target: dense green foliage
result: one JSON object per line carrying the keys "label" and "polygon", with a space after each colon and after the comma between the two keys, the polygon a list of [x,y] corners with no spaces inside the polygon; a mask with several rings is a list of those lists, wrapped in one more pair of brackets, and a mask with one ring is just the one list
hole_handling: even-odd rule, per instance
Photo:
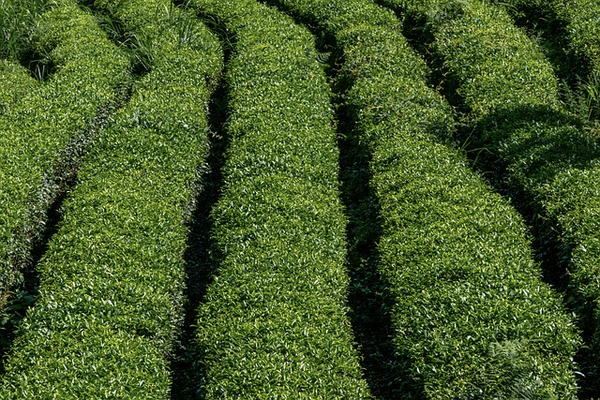
{"label": "dense green foliage", "polygon": [[366,1],[305,1],[281,0],[281,4],[321,27],[334,37],[345,61],[337,79],[349,85],[344,97],[355,121],[355,133],[370,152],[371,186],[379,203],[382,231],[378,246],[381,273],[388,285],[394,301],[392,316],[397,356],[407,364],[406,371],[413,381],[404,388],[413,395],[430,398],[513,398],[524,396],[559,399],[572,397],[575,389],[571,358],[578,343],[572,324],[555,293],[539,280],[539,267],[534,264],[522,220],[507,202],[489,190],[481,179],[470,170],[463,156],[443,143],[452,131],[452,115],[448,106],[425,84],[426,68],[399,33],[400,26],[393,16]]}
{"label": "dense green foliage", "polygon": [[11,61],[4,60],[0,60],[0,116],[7,113],[9,108],[14,107],[19,100],[27,95],[30,91],[34,90],[38,83],[35,79],[31,77],[27,70],[19,64]]}
{"label": "dense green foliage", "polygon": [[54,9],[44,15],[34,35],[33,44],[36,53],[43,55],[43,63],[55,66],[56,71],[47,81],[35,85],[19,67],[3,62],[2,77],[10,77],[11,86],[0,89],[3,104],[0,119],[0,216],[0,298],[11,288],[21,280],[21,270],[31,259],[32,242],[43,229],[46,211],[59,189],[53,177],[68,174],[68,169],[89,140],[86,130],[90,122],[102,108],[117,101],[117,88],[128,81],[129,59],[109,41],[90,15],[82,13],[72,2],[65,1],[57,4]]}
{"label": "dense green foliage", "polygon": [[564,96],[567,106],[587,123],[597,126],[600,119],[600,3],[594,0],[553,0],[549,1],[533,0],[510,0],[497,3],[503,5],[515,20],[517,24],[527,27],[529,34],[541,41],[546,52],[552,61],[560,79],[569,85],[569,89],[564,91]]}
{"label": "dense green foliage", "polygon": [[547,3],[555,10],[558,17],[566,22],[572,49],[577,53],[581,54],[590,59],[596,71],[600,68],[600,26],[599,22],[600,10],[600,3],[592,0],[555,0]]}
{"label": "dense green foliage", "polygon": [[[376,385],[388,385],[391,398],[448,399],[573,399],[577,393],[576,374],[585,373],[583,398],[600,387],[600,364],[574,356],[582,341],[564,304],[575,310],[590,354],[599,354],[600,334],[600,142],[590,125],[595,110],[582,118],[565,110],[565,86],[557,77],[566,64],[552,67],[543,39],[527,37],[535,28],[514,26],[534,14],[567,38],[556,41],[593,73],[583,78],[590,95],[600,99],[600,57],[596,1],[583,0],[185,0],[131,0],[0,0],[0,324],[0,336],[8,319],[18,330],[0,338],[0,348],[17,339],[1,364],[0,399],[168,398],[178,375],[174,351],[181,336],[186,301],[203,295],[195,320],[195,347],[181,358],[194,359],[197,378],[185,392],[209,399],[366,399],[380,396]],[[348,309],[348,284],[358,293],[371,293],[392,327],[386,326],[393,375],[361,370],[361,332],[353,334],[349,316],[365,319],[361,308]],[[222,133],[229,145],[222,156],[211,151],[210,158],[223,158],[221,195],[209,216],[195,210],[201,189],[213,185],[199,179],[209,168],[209,131],[223,122],[213,115],[208,123],[209,104],[228,108]],[[194,277],[192,220],[200,223],[210,247],[212,282],[186,300],[186,269]],[[565,291],[566,302],[541,279],[542,270],[534,258],[530,236],[547,278]],[[228,50],[223,98],[213,94],[223,67],[223,46]],[[35,303],[23,320],[9,313],[21,300]],[[40,284],[21,283],[36,268]],[[348,279],[366,272],[377,283]],[[221,37],[222,44],[200,21],[207,22]],[[511,201],[530,222],[530,233]],[[432,70],[410,46],[418,46]],[[455,141],[474,155],[471,162]],[[499,196],[489,182],[511,199]]]}
{"label": "dense green foliage", "polygon": [[338,160],[329,89],[310,34],[281,13],[252,1],[198,0],[191,3],[197,10],[217,18],[225,29],[236,37],[226,75],[229,114],[227,132],[231,140],[223,169],[224,185],[222,195],[213,210],[216,275],[198,312],[198,345],[206,370],[204,393],[206,399],[364,399],[370,397],[361,373],[345,308],[348,277],[345,268],[345,220],[339,196]]}
{"label": "dense green foliage", "polygon": [[[218,41],[205,27],[179,10],[173,9],[168,0],[140,1],[102,2],[120,23],[150,45],[150,72],[135,84],[130,102],[115,115],[113,123],[99,133],[78,174],[78,183],[62,208],[63,219],[38,267],[40,278],[40,297],[21,324],[7,366],[0,395],[2,399],[90,399],[109,398],[148,399],[169,398],[170,384],[168,356],[182,321],[185,249],[187,230],[185,223],[193,210],[198,174],[202,171],[208,151],[206,109],[209,93],[206,82],[216,80],[221,69],[222,53]],[[61,17],[66,26],[89,20],[84,32],[66,32],[65,36],[79,41],[86,32],[97,32],[98,27],[89,17],[67,2],[51,12],[46,19]],[[187,39],[182,41],[180,24],[186,25]],[[89,60],[95,68],[104,67],[96,60]]]}
{"label": "dense green foliage", "polygon": [[591,64],[592,69],[600,73],[600,3],[595,0],[551,0],[547,1],[537,0],[510,0],[502,2],[515,17],[523,14],[527,17],[542,18],[558,22],[566,31],[569,50],[584,59]]}
{"label": "dense green foliage", "polygon": [[540,248],[547,253],[542,255],[568,273],[569,285],[585,329],[596,330],[600,327],[600,311],[597,306],[600,296],[600,285],[598,279],[600,272],[600,194],[597,183],[600,179],[600,145],[597,135],[583,128],[580,121],[560,108],[557,89],[558,85],[550,66],[521,30],[515,28],[504,10],[476,0],[456,2],[435,1],[421,2],[417,7],[406,1],[390,0],[390,4],[397,6],[415,20],[423,19],[425,28],[418,26],[419,32],[426,31],[434,38],[429,50],[438,57],[446,78],[457,93],[457,101],[467,114],[467,123],[474,132],[475,146],[486,149],[486,166],[495,170],[522,207],[530,213],[534,228],[539,234]]}

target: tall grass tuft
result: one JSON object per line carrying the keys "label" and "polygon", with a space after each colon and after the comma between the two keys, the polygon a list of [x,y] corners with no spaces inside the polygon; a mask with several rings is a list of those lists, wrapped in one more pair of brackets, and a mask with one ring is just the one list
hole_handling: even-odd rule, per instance
{"label": "tall grass tuft", "polygon": [[47,9],[52,4],[52,0],[0,0],[0,58],[5,59],[20,59],[24,58],[28,51],[30,38],[36,25],[37,17]]}
{"label": "tall grass tuft", "polygon": [[564,84],[563,97],[567,109],[579,117],[585,124],[594,128],[600,127],[600,71],[594,70],[585,78],[578,77],[575,87],[571,88]]}

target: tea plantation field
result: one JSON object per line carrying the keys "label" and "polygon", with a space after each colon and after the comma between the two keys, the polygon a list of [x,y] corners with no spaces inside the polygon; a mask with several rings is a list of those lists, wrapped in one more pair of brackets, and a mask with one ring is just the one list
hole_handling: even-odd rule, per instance
{"label": "tea plantation field", "polygon": [[590,0],[178,0],[0,0],[0,399],[589,399],[600,398],[600,7]]}

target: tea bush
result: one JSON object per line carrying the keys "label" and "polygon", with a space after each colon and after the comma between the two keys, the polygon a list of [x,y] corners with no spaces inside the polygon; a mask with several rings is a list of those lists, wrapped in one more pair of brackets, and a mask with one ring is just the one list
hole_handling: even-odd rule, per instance
{"label": "tea bush", "polygon": [[557,79],[551,73],[550,65],[523,32],[514,26],[504,9],[477,0],[463,1],[428,1],[417,5],[399,0],[388,0],[387,4],[397,7],[400,12],[424,23],[415,27],[419,32],[427,31],[434,39],[429,48],[442,66],[444,74],[459,97],[458,101],[466,114],[465,123],[474,133],[474,147],[484,148],[484,168],[495,171],[512,196],[528,214],[538,237],[540,256],[556,266],[555,275],[563,274],[568,281],[568,299],[577,311],[583,328],[595,336],[590,345],[598,340],[600,316],[597,305],[600,293],[598,281],[600,254],[597,250],[600,198],[593,181],[600,178],[600,144],[596,133],[584,128],[581,120],[563,109],[559,99]]}
{"label": "tea bush", "polygon": [[38,82],[32,77],[31,77],[27,70],[19,64],[11,61],[4,60],[0,60],[0,116],[7,113],[9,108],[14,107],[16,103],[18,103],[21,98],[25,97],[28,93],[36,88]]}
{"label": "tea bush", "polygon": [[2,220],[0,227],[0,298],[22,280],[21,270],[31,262],[33,243],[43,230],[47,210],[61,188],[55,178],[68,175],[70,166],[75,165],[85,147],[91,139],[90,124],[102,111],[118,101],[119,88],[129,80],[129,59],[110,42],[96,24],[92,16],[81,12],[73,2],[62,1],[42,16],[32,42],[36,53],[42,56],[42,63],[53,65],[55,71],[46,81],[36,84],[18,67],[9,67],[4,63],[3,74],[10,73],[11,86],[1,88],[3,101],[0,131],[0,213]]}
{"label": "tea bush", "polygon": [[557,23],[565,30],[569,51],[578,56],[590,64],[591,70],[600,71],[600,26],[597,19],[600,14],[600,4],[592,0],[553,0],[549,1],[531,0],[509,0],[500,4],[505,5],[512,15],[539,18]]}
{"label": "tea bush", "polygon": [[232,57],[227,67],[228,110],[227,133],[231,139],[223,169],[224,186],[221,197],[213,210],[214,231],[215,276],[198,311],[197,345],[205,371],[203,395],[208,399],[370,399],[366,383],[362,378],[345,305],[349,278],[344,264],[346,255],[345,218],[339,197],[338,154],[329,89],[323,69],[318,62],[313,37],[288,17],[254,1],[196,0],[190,3],[198,11],[217,20],[220,28],[234,38]]}

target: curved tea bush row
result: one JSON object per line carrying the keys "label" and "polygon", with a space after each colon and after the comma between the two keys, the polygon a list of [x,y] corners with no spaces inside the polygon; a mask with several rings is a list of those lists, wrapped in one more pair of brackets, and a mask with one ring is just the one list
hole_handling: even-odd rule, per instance
{"label": "curved tea bush row", "polygon": [[[503,9],[480,1],[430,0],[421,2],[417,5],[409,0],[382,0],[381,2],[401,12],[402,17],[416,20],[427,28],[424,32],[433,35],[434,42],[430,45],[439,52],[439,59],[435,60],[443,70],[453,72],[452,79],[445,83],[447,92],[457,91],[451,100],[469,113],[470,119],[480,119],[497,108],[515,108],[522,104],[552,107],[559,106],[558,93],[558,83],[550,64],[539,49],[525,34],[522,30],[514,26],[511,19]],[[415,30],[423,28],[418,24]]]}
{"label": "curved tea bush row", "polygon": [[[191,213],[199,172],[204,168],[208,150],[206,108],[209,97],[206,81],[215,81],[223,59],[219,42],[206,28],[172,7],[167,0],[132,0],[111,3],[113,14],[125,28],[135,28],[135,34],[151,45],[151,71],[134,85],[131,101],[115,115],[114,123],[98,135],[80,170],[77,184],[61,210],[64,218],[39,265],[40,297],[21,324],[7,366],[0,395],[1,399],[82,399],[86,398],[167,399],[170,392],[169,355],[183,318],[184,254],[188,229],[185,224]],[[183,45],[180,36],[181,26],[171,24],[174,20],[186,26],[189,40]]]}
{"label": "curved tea bush row", "polygon": [[550,67],[522,31],[511,25],[511,21],[504,10],[475,0],[458,2],[431,1],[422,3],[418,8],[401,0],[385,0],[390,4],[398,6],[406,12],[427,18],[426,29],[436,38],[430,49],[441,58],[448,79],[456,89],[468,114],[469,124],[478,135],[477,146],[484,147],[489,154],[489,165],[496,164],[512,193],[532,215],[532,221],[539,233],[540,247],[549,253],[541,254],[568,271],[569,284],[585,328],[596,331],[597,341],[600,327],[600,310],[597,306],[600,296],[600,216],[598,212],[600,206],[600,144],[597,136],[581,127],[581,122],[559,108],[556,79],[550,75]]}
{"label": "curved tea bush row", "polygon": [[597,126],[600,114],[600,3],[593,0],[554,0],[550,1],[530,0],[511,0],[502,4],[506,6],[507,10],[518,22],[529,19],[553,42],[558,49],[553,50],[553,54],[561,54],[562,58],[559,62],[558,71],[559,76],[565,76],[566,81],[571,85],[572,89],[566,92],[565,100],[568,106],[582,117],[585,123],[590,123]]}
{"label": "curved tea bush row", "polygon": [[382,231],[378,246],[380,272],[388,285],[394,304],[391,312],[396,353],[412,386],[404,385],[404,391],[420,398],[514,398],[522,396],[545,398],[573,398],[575,390],[572,357],[580,340],[557,295],[539,280],[540,269],[533,261],[523,221],[507,201],[492,193],[482,180],[471,171],[462,155],[444,144],[452,133],[453,118],[448,105],[425,84],[426,66],[409,47],[400,33],[400,25],[393,15],[367,1],[279,0],[280,4],[333,36],[345,62],[338,76],[339,82],[348,84],[344,97],[355,121],[355,133],[370,152],[371,186],[379,203]]}
{"label": "curved tea bush row", "polygon": [[[25,96],[36,88],[38,82],[30,76],[27,70],[19,64],[12,61],[4,60],[0,60],[0,125],[5,125],[3,117]],[[5,281],[0,288],[0,315],[2,315],[2,311],[5,307],[5,303],[8,299],[9,295],[8,289],[13,285],[15,276],[11,275],[17,271],[8,272],[8,262],[3,265],[0,262],[0,266],[6,270],[0,269],[0,277],[5,276],[3,280]],[[6,275],[11,274],[10,278]],[[0,284],[4,281],[0,280]]]}
{"label": "curved tea bush row", "polygon": [[92,16],[82,12],[72,1],[62,0],[56,3],[53,9],[42,16],[33,41],[35,52],[44,56],[45,63],[55,65],[56,71],[47,81],[33,88],[23,73],[11,73],[11,80],[18,76],[15,86],[1,91],[15,90],[24,97],[9,108],[4,107],[0,132],[0,231],[0,297],[21,280],[20,271],[30,260],[32,243],[43,227],[46,210],[59,189],[51,177],[65,174],[57,160],[68,160],[79,157],[79,152],[86,141],[88,124],[104,108],[117,101],[117,88],[129,79],[129,59],[113,45],[98,27]]}
{"label": "curved tea bush row", "polygon": [[216,17],[237,40],[226,77],[229,98],[227,130],[231,138],[223,171],[224,190],[214,209],[214,250],[218,255],[214,281],[207,289],[206,300],[198,309],[198,345],[206,370],[204,393],[206,399],[369,399],[368,389],[362,378],[345,307],[348,278],[345,268],[345,221],[338,191],[338,151],[336,147],[329,88],[322,67],[318,64],[314,41],[307,31],[296,26],[290,18],[255,1],[195,0],[191,4],[200,12]]}
{"label": "curved tea bush row", "polygon": [[567,30],[571,48],[575,54],[582,55],[591,61],[592,67],[596,74],[600,74],[600,3],[592,0],[555,0],[547,2],[547,6],[551,6],[560,20],[564,21]]}
{"label": "curved tea bush row", "polygon": [[517,10],[528,15],[533,13],[538,17],[557,22],[564,27],[567,34],[566,38],[570,51],[583,58],[591,64],[591,70],[600,75],[600,3],[594,0],[552,0],[548,1],[536,0],[509,0],[500,4],[513,6],[507,9],[513,13]]}

